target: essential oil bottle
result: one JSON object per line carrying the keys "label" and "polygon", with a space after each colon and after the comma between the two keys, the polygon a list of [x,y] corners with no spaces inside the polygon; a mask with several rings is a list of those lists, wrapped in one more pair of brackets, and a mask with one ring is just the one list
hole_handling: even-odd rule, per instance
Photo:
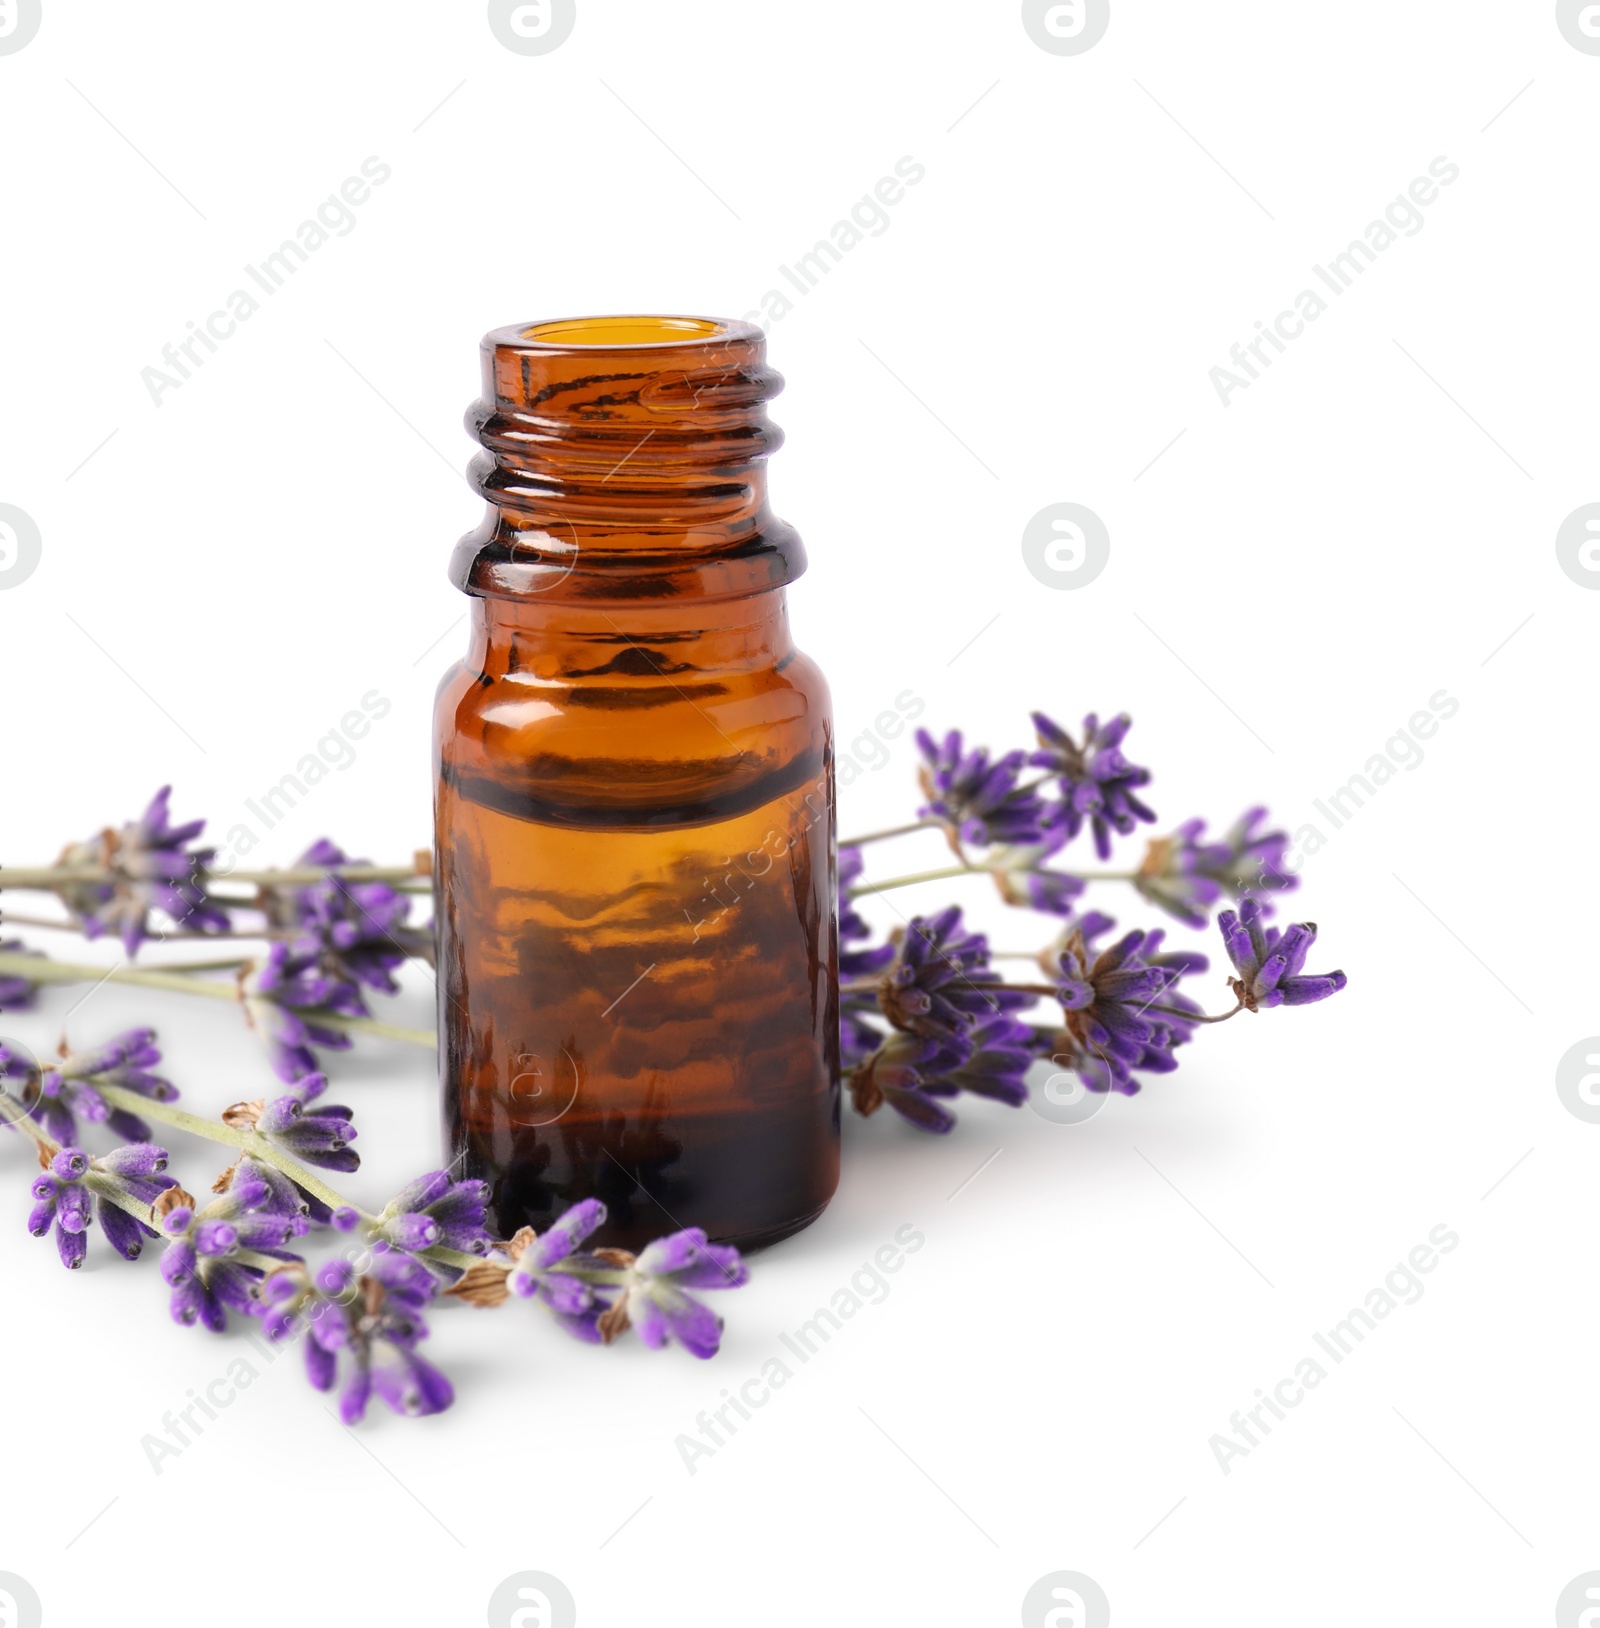
{"label": "essential oil bottle", "polygon": [[493,331],[482,342],[484,393],[467,420],[484,449],[470,475],[489,505],[482,525],[457,545],[451,578],[472,600],[470,651],[443,679],[435,713],[439,1021],[444,1122],[454,1171],[489,1181],[500,1234],[545,1226],[579,1198],[604,1199],[610,1219],[595,1241],[625,1248],[686,1225],[749,1249],[807,1226],[837,1186],[840,1109],[832,719],[825,679],[791,641],[784,590],[805,568],[799,536],[768,509],[766,460],[783,439],[765,413],[783,380],[766,365],[763,331],[741,321],[639,316],[551,321]]}

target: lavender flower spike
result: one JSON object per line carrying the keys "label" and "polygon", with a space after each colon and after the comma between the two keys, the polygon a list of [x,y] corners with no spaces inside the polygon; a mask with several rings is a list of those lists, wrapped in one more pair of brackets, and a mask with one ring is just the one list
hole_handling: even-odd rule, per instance
{"label": "lavender flower spike", "polygon": [[1204,842],[1205,820],[1188,820],[1169,836],[1153,839],[1135,877],[1135,886],[1144,897],[1192,927],[1206,927],[1211,908],[1224,893],[1237,900],[1250,895],[1263,899],[1263,914],[1272,914],[1263,896],[1298,888],[1299,878],[1286,868],[1290,839],[1285,831],[1260,829],[1268,814],[1264,807],[1249,809],[1217,842]]}
{"label": "lavender flower spike", "polygon": [[882,976],[878,989],[880,1008],[896,1028],[932,1037],[955,1037],[967,1033],[984,1018],[1034,1005],[1034,996],[1002,988],[999,976],[990,968],[988,942],[984,935],[964,931],[959,907],[951,906],[933,918],[915,918],[897,939],[895,959]]}
{"label": "lavender flower spike", "polygon": [[1037,788],[1018,784],[1028,758],[1021,750],[992,761],[986,748],[965,749],[960,731],[952,731],[939,743],[925,730],[917,731],[916,742],[924,760],[918,774],[927,803],[920,811],[920,817],[938,819],[959,840],[977,846],[1038,843],[1046,839],[1048,807]]}
{"label": "lavender flower spike", "polygon": [[253,963],[241,979],[240,988],[249,1021],[265,1042],[271,1063],[279,1078],[290,1084],[320,1070],[312,1044],[338,1050],[350,1049],[350,1035],[319,1020],[324,1015],[363,1017],[369,1014],[357,984],[326,972],[320,964],[320,949],[315,940],[273,944],[264,960]]}
{"label": "lavender flower spike", "polygon": [[312,1276],[302,1262],[275,1271],[262,1287],[264,1333],[278,1342],[301,1330],[309,1380],[316,1389],[328,1391],[338,1384],[341,1361],[345,1369],[339,1413],[346,1426],[360,1422],[374,1393],[398,1414],[414,1417],[435,1414],[450,1406],[455,1396],[448,1378],[416,1351],[429,1330],[421,1314],[436,1290],[430,1274],[413,1257],[378,1246],[366,1274],[358,1276],[348,1261],[326,1262]]}
{"label": "lavender flower spike", "polygon": [[1043,862],[1056,853],[1068,840],[1066,831],[1057,826],[1043,843],[1001,849],[990,857],[989,864],[999,892],[1007,904],[1063,917],[1071,916],[1076,901],[1086,891],[1087,883],[1076,875],[1049,869]]}
{"label": "lavender flower spike", "polygon": [[599,1320],[600,1332],[608,1342],[631,1324],[647,1346],[657,1350],[674,1340],[702,1360],[714,1356],[719,1348],[723,1320],[685,1291],[734,1288],[748,1282],[748,1269],[735,1247],[710,1244],[703,1229],[689,1228],[653,1242],[629,1265],[621,1296]]}
{"label": "lavender flower spike", "polygon": [[1195,1026],[1165,1010],[1151,1012],[1153,1007],[1199,1012],[1174,990],[1184,974],[1206,970],[1207,958],[1192,952],[1159,953],[1164,933],[1132,931],[1092,959],[1081,934],[1074,934],[1061,954],[1058,997],[1064,1007],[1068,1052],[1080,1060],[1078,1071],[1090,1090],[1117,1089],[1131,1095],[1139,1089],[1134,1070],[1169,1071],[1171,1050],[1189,1038]]}
{"label": "lavender flower spike", "polygon": [[205,829],[204,819],[172,826],[169,813],[170,785],[160,789],[139,819],[80,843],[67,846],[59,858],[60,865],[101,868],[112,873],[112,880],[101,882],[65,882],[55,890],[90,939],[110,932],[119,937],[129,958],[134,958],[141,943],[152,937],[149,912],[160,910],[181,930],[208,933],[228,930],[229,916],[206,892],[206,868],[215,856],[215,849],[188,847]]}
{"label": "lavender flower spike", "polygon": [[[519,1297],[539,1300],[573,1335],[592,1342],[601,1338],[597,1320],[606,1308],[589,1284],[561,1270],[562,1264],[574,1258],[575,1251],[606,1218],[606,1208],[600,1201],[590,1198],[567,1210],[540,1236],[525,1228],[508,1245],[515,1262],[507,1280],[508,1290]],[[577,1257],[586,1263],[590,1257]]]}
{"label": "lavender flower spike", "polygon": [[317,1072],[300,1077],[287,1092],[274,1098],[235,1103],[223,1112],[223,1122],[235,1129],[251,1129],[300,1162],[348,1173],[360,1168],[360,1156],[349,1145],[357,1136],[350,1107],[317,1101],[327,1087],[326,1077]]}
{"label": "lavender flower spike", "polygon": [[1218,919],[1225,946],[1238,976],[1228,980],[1241,1005],[1252,1012],[1281,1005],[1303,1005],[1320,1001],[1345,988],[1348,980],[1342,970],[1325,975],[1303,975],[1301,969],[1317,935],[1315,923],[1294,924],[1283,930],[1262,927],[1263,907],[1254,897],[1244,898],[1237,913],[1225,909]]}
{"label": "lavender flower spike", "polygon": [[886,1104],[922,1131],[946,1134],[956,1125],[956,1116],[935,1098],[938,1079],[967,1062],[972,1052],[966,1038],[955,1036],[923,1036],[897,1030],[850,1074],[848,1083],[853,1107],[865,1118]]}
{"label": "lavender flower spike", "polygon": [[436,1171],[416,1179],[391,1200],[374,1222],[373,1235],[401,1252],[415,1255],[435,1246],[476,1255],[487,1255],[493,1243],[484,1225],[490,1194],[486,1184],[477,1180],[453,1181],[447,1171]]}
{"label": "lavender flower spike", "polygon": [[1092,824],[1095,849],[1102,861],[1110,857],[1110,833],[1130,834],[1138,821],[1153,821],[1156,816],[1134,793],[1151,780],[1150,771],[1129,763],[1120,748],[1132,721],[1125,713],[1101,725],[1095,713],[1085,717],[1083,744],[1041,712],[1032,714],[1040,748],[1029,761],[1056,774],[1062,799],[1056,806],[1056,817],[1070,840],[1078,834],[1086,819]]}
{"label": "lavender flower spike", "polygon": [[1151,839],[1146,855],[1134,877],[1136,889],[1145,899],[1191,927],[1204,928],[1210,921],[1210,911],[1225,890],[1218,874],[1231,864],[1232,850],[1224,844],[1207,844],[1202,841],[1206,821],[1192,818],[1170,835]]}
{"label": "lavender flower spike", "polygon": [[234,1170],[227,1190],[199,1209],[191,1195],[174,1186],[155,1205],[168,1241],[160,1270],[172,1290],[171,1310],[174,1320],[185,1325],[199,1323],[213,1333],[225,1329],[228,1309],[254,1316],[261,1308],[252,1291],[265,1272],[257,1257],[292,1260],[284,1245],[308,1230],[308,1222],[281,1192],[241,1166]]}
{"label": "lavender flower spike", "polygon": [[162,1063],[153,1028],[130,1029],[100,1046],[84,1052],[63,1051],[58,1061],[42,1068],[34,1113],[54,1139],[64,1143],[77,1141],[77,1120],[106,1124],[111,1131],[133,1142],[147,1142],[153,1133],[149,1125],[130,1111],[110,1108],[98,1090],[100,1086],[119,1087],[158,1102],[174,1102],[179,1094],[170,1081],[151,1071]]}
{"label": "lavender flower spike", "polygon": [[[384,882],[353,882],[333,874],[302,888],[263,888],[262,907],[272,924],[297,930],[297,948],[316,943],[321,968],[337,982],[357,984],[392,994],[400,989],[393,973],[411,956],[433,961],[432,930],[407,925],[412,899]],[[357,866],[367,862],[350,859],[337,844],[321,838],[296,860],[296,868]]]}
{"label": "lavender flower spike", "polygon": [[56,1152],[31,1189],[35,1203],[29,1218],[29,1231],[41,1237],[53,1222],[57,1247],[64,1267],[77,1270],[85,1257],[91,1211],[108,1241],[125,1259],[134,1260],[142,1253],[143,1238],[158,1236],[155,1229],[124,1208],[119,1199],[146,1210],[175,1182],[163,1174],[168,1159],[165,1150],[151,1144],[125,1146],[99,1158],[92,1158],[77,1147],[63,1147]]}

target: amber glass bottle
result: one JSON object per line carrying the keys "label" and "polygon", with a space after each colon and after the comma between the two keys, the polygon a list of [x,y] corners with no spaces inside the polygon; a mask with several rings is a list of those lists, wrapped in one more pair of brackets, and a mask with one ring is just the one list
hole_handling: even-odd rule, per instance
{"label": "amber glass bottle", "polygon": [[458,1171],[490,1182],[500,1234],[544,1225],[581,1197],[603,1198],[611,1218],[597,1241],[627,1248],[682,1225],[752,1248],[803,1228],[828,1202],[838,1178],[839,1094],[832,720],[826,681],[790,641],[784,589],[805,567],[799,537],[767,507],[765,460],[783,439],[764,412],[783,380],[766,366],[763,332],[744,322],[612,316],[493,331],[483,342],[484,395],[467,420],[484,447],[471,476],[490,504],[483,524],[457,546],[451,577],[474,600],[470,654],[442,682],[435,715],[440,1064],[447,1140]]}

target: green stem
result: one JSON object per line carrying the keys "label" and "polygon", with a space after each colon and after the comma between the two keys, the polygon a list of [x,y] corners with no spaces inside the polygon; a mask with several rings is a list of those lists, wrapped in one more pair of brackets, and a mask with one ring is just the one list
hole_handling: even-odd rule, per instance
{"label": "green stem", "polygon": [[971,874],[979,874],[988,871],[991,867],[977,867],[964,865],[939,868],[890,879],[884,882],[861,884],[849,890],[848,897],[850,901],[863,896],[881,893],[904,887],[932,881],[949,879]]}
{"label": "green stem", "polygon": [[1189,1023],[1200,1023],[1211,1024],[1225,1022],[1245,1009],[1242,1002],[1228,1012],[1216,1015],[1205,1015],[1192,1013],[1161,1005],[1151,1005],[1143,1010],[1173,1017]]}
{"label": "green stem", "polygon": [[549,1268],[551,1272],[571,1276],[578,1280],[594,1285],[620,1287],[627,1283],[630,1275],[628,1269],[608,1267],[582,1267],[560,1262]]}
{"label": "green stem", "polygon": [[145,1225],[161,1231],[152,1205],[140,1201],[98,1172],[91,1168],[86,1178],[87,1184],[95,1193]]}
{"label": "green stem", "polygon": [[95,1088],[110,1105],[179,1129],[197,1137],[236,1148],[272,1166],[331,1208],[355,1208],[311,1171],[253,1129],[238,1129],[147,1098],[126,1088],[96,1083]]}
{"label": "green stem", "polygon": [[[202,868],[198,878],[205,883],[236,883],[260,886],[307,886],[335,875],[356,882],[416,883],[424,874],[413,864],[401,867],[357,866],[325,867],[302,867],[257,871],[236,871],[213,875]],[[42,867],[0,867],[0,887],[34,891],[56,891],[59,887],[76,883],[115,883],[126,879],[118,871],[100,866],[50,866]]]}
{"label": "green stem", "polygon": [[924,829],[934,828],[940,824],[938,820],[929,818],[916,821],[908,824],[871,833],[856,838],[839,840],[838,848],[856,847]]}
{"label": "green stem", "polygon": [[[1159,1004],[1153,1004],[1140,1008],[1140,1012],[1169,1016],[1187,1023],[1202,1024],[1213,1024],[1227,1021],[1245,1009],[1242,1002],[1233,1009],[1223,1014],[1209,1015],[1195,1013]],[[1059,987],[1051,985],[1021,985],[1001,984],[993,987],[1040,996],[1059,999]]]}
{"label": "green stem", "polygon": [[292,1263],[270,1256],[247,1250],[240,1250],[232,1258],[244,1265],[253,1267],[269,1275],[282,1269]]}
{"label": "green stem", "polygon": [[435,1031],[413,1029],[370,1018],[353,1018],[319,1011],[313,1020],[318,1027],[326,1027],[350,1033],[397,1040],[436,1050],[438,1041]]}
{"label": "green stem", "polygon": [[947,880],[967,875],[1009,873],[1017,876],[1040,875],[1066,876],[1081,882],[1117,881],[1130,882],[1138,880],[1138,872],[1063,872],[1040,866],[1007,866],[999,864],[965,864],[915,873],[875,883],[864,883],[851,889],[847,896],[850,901],[860,897],[932,881]]}
{"label": "green stem", "polygon": [[475,1255],[441,1246],[432,1246],[420,1253],[420,1258],[449,1266],[464,1272],[485,1263],[488,1257]]}
{"label": "green stem", "polygon": [[[291,939],[297,935],[293,928],[264,928],[260,930],[204,932],[189,930],[160,931],[150,934],[150,942],[160,944],[176,942],[217,942],[242,941],[255,942],[278,939]],[[3,925],[76,933],[82,932],[81,923],[69,918],[45,918],[5,911],[3,915]],[[232,904],[228,899],[217,902]]]}
{"label": "green stem", "polygon": [[0,1089],[0,1118],[28,1136],[39,1146],[56,1150],[58,1146],[29,1115],[25,1105]]}
{"label": "green stem", "polygon": [[173,963],[162,969],[187,974],[215,971],[235,971],[250,964],[250,957],[233,957],[206,961]]}
{"label": "green stem", "polygon": [[[239,1000],[238,987],[231,981],[201,979],[186,975],[183,970],[121,967],[111,969],[63,962],[11,952],[0,952],[0,974],[20,977],[32,984],[98,982],[110,982],[231,1001]],[[411,1029],[370,1018],[359,1018],[318,1011],[314,1021],[320,1027],[402,1041],[435,1049],[438,1039],[433,1031]]]}

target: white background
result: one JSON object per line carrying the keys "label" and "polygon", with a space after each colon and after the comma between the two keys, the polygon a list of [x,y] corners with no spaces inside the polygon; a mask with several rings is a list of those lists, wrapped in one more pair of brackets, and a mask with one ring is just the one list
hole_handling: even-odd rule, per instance
{"label": "white background", "polygon": [[[130,1270],[97,1245],[76,1277],[25,1234],[27,1152],[0,1147],[5,1362],[0,1567],[30,1580],[51,1624],[193,1620],[477,1623],[508,1573],[538,1568],[564,1580],[585,1623],[1015,1623],[1028,1587],[1056,1569],[1093,1576],[1120,1624],[1546,1623],[1569,1580],[1600,1565],[1592,1196],[1600,1134],[1557,1100],[1556,1062],[1597,1028],[1590,832],[1593,596],[1559,570],[1556,528],[1597,492],[1594,178],[1600,62],[1563,39],[1550,6],[1115,2],[1105,39],[1076,57],[1040,50],[1010,4],[581,0],[572,38],[547,57],[512,54],[473,4],[234,7],[48,0],[38,38],[1,62],[0,497],[38,522],[43,561],[1,600],[4,862],[41,863],[174,781],[177,816],[209,815],[217,838],[374,688],[394,710],[251,858],[284,863],[324,832],[372,859],[402,860],[427,839],[429,698],[465,636],[444,563],[479,508],[462,479],[481,332],[512,321],[618,310],[742,315],[904,155],[928,175],[770,335],[788,444],[773,463],[774,505],[806,538],[813,566],[789,596],[798,639],[830,675],[845,749],[903,692],[997,748],[1026,743],[1027,710],[1129,712],[1164,827],[1263,801],[1296,828],[1442,689],[1460,710],[1308,863],[1294,912],[1321,924],[1312,970],[1347,969],[1344,996],[1204,1033],[1179,1071],[1077,1128],[977,1104],[948,1139],[850,1118],[839,1198],[810,1231],[758,1260],[716,1361],[571,1343],[528,1308],[438,1314],[433,1348],[460,1391],[446,1416],[344,1431],[286,1358],[155,1476],[140,1441],[248,1347],[173,1326],[153,1258]],[[892,1285],[691,1477],[673,1444],[906,1222],[927,1237]],[[334,240],[158,408],[140,378],[372,154],[394,172]],[[1441,1222],[1460,1246],[1273,1434],[1223,1475],[1209,1443]],[[435,1155],[435,1090],[426,1053],[367,1041],[335,1070],[366,1131],[354,1195],[374,1205]],[[233,1013],[105,988],[71,1015],[77,1043],[155,1020],[188,1104],[212,1112],[269,1079]],[[1441,154],[1461,176],[1262,378],[1223,406],[1207,374],[1281,310]],[[1021,557],[1027,519],[1063,500],[1090,506],[1110,528],[1110,566],[1081,592],[1042,586]],[[906,737],[841,796],[843,834],[910,817],[914,751]],[[955,885],[1005,948],[1043,943],[1049,922],[999,910],[977,878]],[[43,1049],[82,991],[57,991],[7,1030]],[[1152,914],[1115,890],[1096,901],[1133,926]],[[934,837],[872,864],[938,863]],[[428,1023],[422,980],[388,1012]],[[942,905],[950,887],[892,896],[904,911]],[[184,1143],[178,1167],[201,1179],[209,1153]]]}

